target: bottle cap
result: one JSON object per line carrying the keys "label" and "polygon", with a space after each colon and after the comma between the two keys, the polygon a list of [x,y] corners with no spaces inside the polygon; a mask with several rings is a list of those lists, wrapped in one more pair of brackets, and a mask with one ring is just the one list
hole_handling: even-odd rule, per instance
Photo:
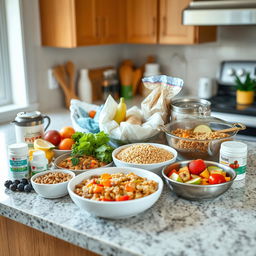
{"label": "bottle cap", "polygon": [[33,161],[42,161],[46,159],[47,161],[46,157],[45,152],[41,150],[38,150],[34,152],[33,155]]}
{"label": "bottle cap", "polygon": [[17,144],[12,144],[8,146],[9,153],[14,154],[23,155],[28,154],[28,145],[25,143],[15,143]]}

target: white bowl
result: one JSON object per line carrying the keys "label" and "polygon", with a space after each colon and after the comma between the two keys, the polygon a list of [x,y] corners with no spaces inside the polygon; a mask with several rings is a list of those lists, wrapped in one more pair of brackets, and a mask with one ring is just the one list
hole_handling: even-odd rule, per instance
{"label": "white bowl", "polygon": [[[58,157],[54,160],[54,167],[61,170],[68,170],[67,168],[63,168],[59,166],[60,161],[61,162],[65,159],[69,157],[70,157],[70,153],[65,153],[67,154],[64,154]],[[112,162],[102,167],[94,168],[90,169],[76,170],[70,170],[73,172],[77,175],[89,170],[94,170],[107,167],[111,167],[113,164],[113,160]]]}
{"label": "white bowl", "polygon": [[[134,144],[130,144],[119,147],[112,152],[112,157],[114,162],[117,167],[128,167],[141,168],[146,170],[151,171],[158,174],[159,175],[161,175],[161,170],[166,166],[170,164],[175,162],[177,157],[177,151],[171,147],[166,145],[154,143],[132,143]],[[115,157],[120,151],[128,147],[137,144],[147,144],[158,147],[158,148],[162,148],[172,153],[174,156],[173,158],[167,161],[158,163],[148,164],[142,164],[130,163],[120,160]]]}
{"label": "white bowl", "polygon": [[50,172],[61,172],[69,174],[73,177],[71,178],[75,177],[75,175],[72,171],[61,169],[63,170],[57,169],[52,169],[54,170],[50,170],[42,172],[36,174],[31,177],[31,183],[35,191],[41,196],[45,198],[52,198],[50,199],[62,197],[68,194],[67,186],[69,181],[59,183],[55,184],[45,184],[35,183],[34,180],[38,177],[46,174]]}
{"label": "white bowl", "polygon": [[[134,216],[146,210],[152,206],[159,198],[161,194],[163,187],[163,182],[161,178],[157,175],[151,172],[142,169],[134,168],[127,168],[111,167],[106,168],[102,168],[95,170],[85,172],[75,177],[69,182],[68,187],[68,191],[71,198],[78,207],[87,211],[92,214],[100,217],[113,219],[126,218]],[[153,180],[158,183],[158,187],[157,191],[152,194],[142,198],[132,200],[124,201],[107,202],[103,201],[98,201],[84,198],[74,193],[75,186],[80,183],[84,180],[89,178],[93,175],[100,175],[104,173],[108,173],[110,174],[117,173],[120,172],[127,174],[131,172],[139,176],[147,178],[149,180]]]}
{"label": "white bowl", "polygon": [[67,150],[53,149],[54,155],[55,159],[56,158],[62,155],[67,153],[71,153],[72,150]]}

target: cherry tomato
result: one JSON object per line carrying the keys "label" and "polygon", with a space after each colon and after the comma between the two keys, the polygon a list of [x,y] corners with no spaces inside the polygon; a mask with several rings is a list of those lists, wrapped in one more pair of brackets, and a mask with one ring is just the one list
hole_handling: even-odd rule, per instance
{"label": "cherry tomato", "polygon": [[191,174],[195,174],[197,175],[199,174],[206,169],[206,167],[205,162],[201,159],[196,159],[198,160],[194,160],[189,163],[188,167]]}
{"label": "cherry tomato", "polygon": [[225,177],[223,175],[215,173],[214,175],[214,173],[210,175],[209,178],[209,184],[216,184],[225,183],[226,181]]}

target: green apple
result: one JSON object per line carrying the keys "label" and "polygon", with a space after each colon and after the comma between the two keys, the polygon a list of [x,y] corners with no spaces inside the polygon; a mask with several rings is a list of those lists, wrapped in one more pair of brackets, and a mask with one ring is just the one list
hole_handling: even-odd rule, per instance
{"label": "green apple", "polygon": [[207,168],[209,172],[210,170],[210,172],[214,170],[215,172],[215,170],[218,171],[222,171],[224,170],[217,166],[208,166]]}
{"label": "green apple", "polygon": [[172,174],[169,178],[175,181],[182,182],[183,182],[179,175],[178,174],[174,172],[173,174],[172,172]]}
{"label": "green apple", "polygon": [[202,180],[199,176],[198,178],[194,178],[184,183],[190,184],[194,184],[199,185],[201,182]]}

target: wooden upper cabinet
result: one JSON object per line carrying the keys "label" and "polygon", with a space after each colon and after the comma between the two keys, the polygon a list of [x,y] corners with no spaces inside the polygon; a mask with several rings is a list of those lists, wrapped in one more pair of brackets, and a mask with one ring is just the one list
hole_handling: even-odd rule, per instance
{"label": "wooden upper cabinet", "polygon": [[157,12],[158,0],[126,0],[126,42],[131,43],[157,43]]}
{"label": "wooden upper cabinet", "polygon": [[193,44],[205,42],[216,41],[216,27],[203,27],[182,25],[182,10],[188,6],[191,0],[159,0],[160,5],[159,24],[159,43],[164,44]]}
{"label": "wooden upper cabinet", "polygon": [[125,34],[125,29],[124,25],[125,19],[124,14],[125,16],[125,6],[123,2],[123,0],[99,0],[98,3],[99,12],[100,20],[100,32],[102,43],[120,43],[124,42]]}
{"label": "wooden upper cabinet", "polygon": [[63,47],[68,47],[68,48],[80,46],[113,43],[120,43],[124,41],[124,4],[119,0],[40,0],[41,31],[42,39],[42,45],[46,46]]}

